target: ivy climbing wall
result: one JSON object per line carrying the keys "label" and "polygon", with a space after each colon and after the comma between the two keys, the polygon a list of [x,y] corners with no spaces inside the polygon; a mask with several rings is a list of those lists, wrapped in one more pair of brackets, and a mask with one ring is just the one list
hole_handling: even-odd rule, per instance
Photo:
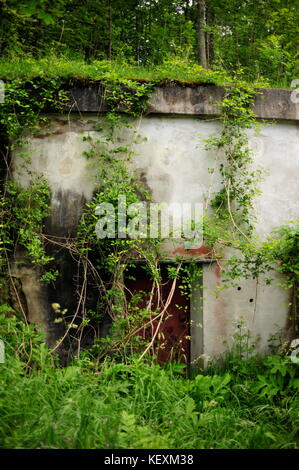
{"label": "ivy climbing wall", "polygon": [[[143,187],[149,191],[153,202],[180,203],[202,203],[205,208],[221,186],[219,165],[223,156],[220,149],[206,150],[204,141],[210,136],[219,133],[220,125],[217,118],[217,103],[222,94],[221,87],[173,88],[169,90],[159,89],[153,97],[147,113],[137,120],[130,119],[130,127],[120,128],[114,135],[120,146],[125,141],[135,154],[128,165]],[[281,276],[273,272],[274,281],[268,286],[262,278],[237,280],[234,286],[222,289],[222,261],[232,253],[232,248],[226,248],[219,259],[215,260],[208,246],[204,243],[187,250],[185,244],[169,240],[163,247],[163,256],[166,261],[180,257],[203,264],[202,284],[195,289],[190,311],[192,325],[191,360],[201,356],[215,356],[226,348],[223,340],[229,340],[234,331],[241,332],[247,327],[258,341],[258,348],[262,351],[267,351],[269,337],[288,329],[289,291],[281,287]],[[90,149],[91,142],[102,139],[102,130],[97,130],[103,117],[95,102],[95,94],[83,97],[85,90],[75,90],[78,113],[48,116],[50,122],[21,149],[31,155],[31,170],[47,177],[51,191],[51,214],[46,223],[46,230],[51,236],[72,237],[75,233],[85,203],[91,199],[93,193],[95,172],[92,164],[83,154]],[[268,90],[255,102],[255,109],[262,121],[258,133],[248,131],[250,146],[254,153],[253,168],[263,170],[263,175],[259,185],[260,194],[254,196],[255,235],[263,240],[275,227],[299,218],[299,104],[293,103],[289,93],[284,90]],[[54,331],[52,323],[51,302],[57,302],[71,310],[72,304],[70,285],[72,281],[72,260],[68,257],[60,257],[59,250],[54,253],[58,258],[63,275],[59,291],[41,286],[40,291],[27,289],[26,296],[29,311],[39,312],[39,323],[48,333],[48,341],[54,343],[59,334]],[[25,186],[31,176],[21,171],[22,159],[20,150],[14,156],[14,178]],[[30,267],[17,274],[25,285],[30,277]]]}

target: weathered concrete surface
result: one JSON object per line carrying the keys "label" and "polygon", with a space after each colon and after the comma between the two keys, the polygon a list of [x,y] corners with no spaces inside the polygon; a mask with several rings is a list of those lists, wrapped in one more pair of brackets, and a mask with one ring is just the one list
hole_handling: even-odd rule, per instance
{"label": "weathered concrete surface", "polygon": [[[131,168],[150,191],[154,202],[202,202],[205,206],[214,194],[220,188],[219,165],[223,156],[219,153],[205,150],[202,140],[219,131],[219,123],[215,120],[202,119],[202,115],[210,116],[216,113],[215,103],[222,93],[220,87],[207,86],[199,88],[165,87],[154,96],[148,117],[133,123],[133,129],[126,129],[117,137],[120,143],[128,139],[137,155],[132,161]],[[283,90],[269,90],[264,96],[257,99],[256,104],[260,117],[281,119],[280,121],[262,125],[259,135],[250,134],[250,142],[255,154],[254,167],[265,169],[267,173],[260,185],[262,195],[256,198],[257,233],[262,239],[275,227],[299,217],[299,133],[297,107],[289,99],[291,92]],[[50,125],[30,141],[28,148],[32,158],[32,170],[43,174],[48,178],[52,193],[52,215],[47,224],[48,234],[64,237],[73,235],[85,201],[90,199],[94,190],[93,172],[82,152],[88,149],[88,143],[81,139],[86,136],[96,140],[100,134],[93,127],[100,118],[94,113],[58,117],[52,115]],[[260,351],[266,351],[268,336],[285,327],[288,310],[288,292],[278,286],[278,281],[267,287],[261,278],[258,285],[252,280],[240,281],[240,291],[233,288],[215,293],[215,288],[221,285],[221,268],[215,264],[204,264],[203,287],[203,301],[193,302],[193,318],[202,319],[203,328],[199,327],[197,340],[193,342],[196,352],[191,353],[193,360],[200,352],[213,357],[224,350],[223,339],[229,338],[233,331],[234,325],[242,317],[254,336],[260,335]],[[181,246],[169,243],[166,257],[192,256],[198,259],[209,258],[209,248],[202,246],[186,252]],[[72,311],[75,303],[71,293],[61,285],[54,291],[48,292],[48,303],[57,302]],[[96,93],[91,96],[88,91],[83,101],[78,94],[77,107],[81,111],[99,111]],[[72,273],[75,269],[70,260],[61,259],[57,268],[62,267],[67,283],[71,283]],[[25,185],[28,179],[27,175],[18,175],[19,159],[15,156],[15,177]],[[36,298],[33,289],[31,302],[33,313],[37,311],[34,303]],[[140,133],[139,144],[135,143],[134,129]],[[90,109],[89,98],[93,103],[95,109]],[[196,305],[204,312],[196,312]],[[26,294],[30,300],[29,287]],[[271,95],[276,105],[272,104]],[[90,302],[97,302],[95,297]],[[59,260],[59,249],[56,254]]]}
{"label": "weathered concrete surface", "polygon": [[48,287],[44,283],[40,282],[41,273],[38,269],[34,268],[25,262],[21,252],[17,252],[14,261],[11,266],[11,273],[14,284],[11,294],[12,306],[18,311],[22,311],[26,316],[29,322],[35,324],[38,330],[44,333],[47,344],[54,346],[56,340],[59,335],[60,328],[54,322],[54,317],[48,293]]}
{"label": "weathered concrete surface", "polygon": [[[175,84],[171,85],[166,85],[155,88],[148,107],[146,114],[167,114],[201,116],[213,117],[220,114],[220,105],[225,93],[225,87],[211,84],[189,86]],[[254,113],[261,119],[295,120],[299,120],[299,103],[295,103],[292,99],[292,90],[278,89],[266,89],[257,89],[258,94],[256,95],[253,108]],[[71,97],[70,110],[73,112],[106,112],[107,108],[103,95],[103,91],[100,85],[83,88],[74,88],[71,92]]]}
{"label": "weathered concrete surface", "polygon": [[[248,279],[236,280],[237,286],[227,288],[223,290],[217,290],[221,285],[221,265],[214,264],[205,267],[204,271],[203,316],[203,352],[208,357],[214,357],[233,344],[233,335],[245,334],[249,330],[252,336],[249,340],[248,345],[256,343],[257,349],[262,352],[267,351],[268,341],[272,335],[282,335],[287,325],[289,294],[287,290],[280,287],[282,280],[276,273],[270,273],[274,279],[272,285],[266,285],[262,276],[258,280]],[[246,337],[240,343],[245,354],[246,348]]]}
{"label": "weathered concrete surface", "polygon": [[[55,283],[47,284],[40,281],[41,274],[38,269],[21,259],[15,260],[13,270],[13,274],[19,281],[20,296],[26,298],[26,310],[28,314],[28,320],[34,322],[40,330],[44,331],[47,342],[52,348],[63,334],[63,325],[55,323],[55,314],[50,304],[57,303],[71,315],[75,312],[84,273],[78,267],[77,258],[62,247],[67,238],[76,236],[78,225],[84,204],[91,198],[93,191],[93,183],[90,175],[92,171],[82,153],[87,150],[88,145],[83,142],[81,133],[84,128],[85,122],[73,122],[71,127],[67,119],[59,120],[54,119],[50,127],[46,129],[41,129],[40,134],[30,141],[25,150],[29,153],[32,160],[30,167],[33,175],[41,174],[47,178],[51,189],[51,216],[47,218],[45,225],[46,240],[45,245],[47,254],[55,259],[54,269],[58,270],[60,274],[59,278]],[[22,185],[26,185],[31,177],[26,170],[21,169],[24,163],[22,158],[15,157],[13,163],[14,176]],[[86,306],[91,309],[95,309],[98,299],[92,287],[87,292]],[[63,360],[65,352],[63,346],[58,349]],[[88,129],[92,128],[89,123]]]}

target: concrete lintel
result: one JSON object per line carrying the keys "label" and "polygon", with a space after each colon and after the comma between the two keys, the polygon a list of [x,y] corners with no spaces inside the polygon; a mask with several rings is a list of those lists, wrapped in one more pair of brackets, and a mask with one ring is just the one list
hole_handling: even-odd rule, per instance
{"label": "concrete lintel", "polygon": [[[211,117],[220,115],[220,104],[225,92],[225,87],[211,84],[189,86],[176,84],[174,85],[168,84],[168,85],[156,87],[151,98],[146,114],[186,115],[202,117]],[[266,89],[257,89],[258,93],[255,99],[253,110],[257,117],[261,119],[294,120],[299,122],[299,104],[298,99],[294,99],[293,91],[284,89]],[[71,112],[80,112],[103,113],[107,111],[107,107],[103,95],[103,90],[100,85],[81,88],[75,88],[71,90]]]}

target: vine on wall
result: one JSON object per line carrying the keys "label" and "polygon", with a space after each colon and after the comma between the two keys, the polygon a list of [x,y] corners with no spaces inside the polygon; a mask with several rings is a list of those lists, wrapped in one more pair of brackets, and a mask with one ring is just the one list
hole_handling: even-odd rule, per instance
{"label": "vine on wall", "polygon": [[[125,358],[130,354],[139,353],[139,358],[149,354],[153,359],[161,345],[161,326],[167,317],[167,310],[177,285],[190,294],[194,277],[194,265],[182,268],[180,259],[167,272],[171,283],[170,294],[163,304],[161,290],[162,277],[159,262],[159,239],[98,239],[95,234],[96,217],[95,209],[102,201],[116,206],[120,194],[126,194],[127,204],[151,199],[149,195],[129,171],[127,163],[132,157],[131,142],[119,144],[116,131],[123,127],[130,127],[130,118],[141,117],[154,85],[130,80],[123,82],[104,83],[108,112],[105,120],[97,123],[103,137],[95,141],[89,140],[90,150],[85,154],[96,170],[98,184],[92,200],[87,204],[78,227],[77,239],[58,242],[78,261],[83,278],[79,287],[78,305],[75,312],[68,312],[58,304],[53,304],[56,316],[56,323],[65,323],[65,332],[53,350],[57,351],[71,332],[76,352],[80,353],[83,332],[86,327],[94,328],[93,355],[100,359],[113,353]],[[205,242],[215,247],[215,253],[220,246],[231,246],[239,251],[240,255],[231,256],[226,262],[226,280],[234,281],[240,277],[254,278],[276,267],[287,277],[286,287],[292,289],[294,312],[292,318],[293,332],[298,332],[298,278],[299,274],[298,245],[298,223],[288,227],[283,227],[264,243],[258,244],[254,238],[253,200],[259,193],[257,185],[262,175],[262,169],[253,170],[253,154],[249,148],[247,130],[255,128],[257,124],[251,108],[255,94],[253,88],[240,83],[229,89],[222,103],[222,129],[220,135],[211,137],[206,143],[207,149],[216,149],[222,151],[223,159],[219,165],[222,187],[211,202],[213,213],[205,218]],[[10,180],[11,172],[10,152],[25,143],[24,129],[33,134],[44,118],[42,114],[48,110],[62,111],[67,101],[67,88],[57,80],[40,79],[24,83],[17,81],[7,83],[6,102],[0,109],[0,131],[4,144],[1,151],[6,172],[3,178],[1,201],[1,266],[3,279],[9,277],[9,265],[11,256],[19,245],[25,252],[25,257],[44,269],[42,281],[53,282],[58,274],[51,269],[51,258],[46,255],[41,234],[43,221],[49,214],[50,191],[45,180],[37,175],[25,189]],[[145,267],[153,283],[150,293],[128,296],[123,276],[135,257],[145,260]],[[90,281],[100,294],[96,310],[86,311],[86,300],[87,288]],[[105,316],[111,319],[110,334],[103,339],[94,326],[102,321]],[[144,332],[149,329],[153,332],[149,341]],[[197,278],[201,274],[200,269],[196,274]],[[54,241],[47,237],[48,242]]]}
{"label": "vine on wall", "polygon": [[236,285],[236,281],[241,278],[258,280],[259,276],[263,275],[266,283],[270,284],[273,280],[270,276],[271,271],[275,270],[283,274],[285,281],[281,284],[291,291],[291,296],[289,322],[290,327],[285,336],[290,340],[299,333],[299,325],[298,308],[299,294],[298,290],[299,262],[298,238],[299,229],[298,220],[286,225],[275,229],[264,242],[259,242],[254,232],[255,223],[254,208],[254,198],[261,194],[258,187],[263,175],[263,168],[253,168],[254,160],[254,155],[249,145],[248,130],[259,131],[259,125],[252,110],[253,101],[257,91],[248,85],[240,84],[227,90],[226,95],[221,104],[222,114],[221,118],[222,126],[220,136],[213,136],[206,141],[206,149],[222,150],[223,160],[219,166],[222,187],[211,201],[212,215],[207,217],[205,221],[205,236],[209,244],[215,247],[221,259],[221,248],[228,247],[236,248],[237,252],[224,261],[224,269],[223,286]]}
{"label": "vine on wall", "polygon": [[[139,359],[149,355],[152,361],[157,356],[167,339],[161,340],[162,335],[161,328],[169,315],[167,311],[172,299],[176,286],[179,282],[186,283],[186,270],[182,270],[180,261],[167,271],[171,286],[167,298],[163,300],[162,289],[162,278],[159,251],[161,240],[147,237],[140,239],[131,237],[104,239],[98,238],[94,229],[97,223],[96,208],[102,203],[108,203],[117,209],[119,196],[126,195],[126,209],[132,204],[150,200],[150,195],[128,169],[128,164],[134,155],[131,149],[132,142],[139,142],[139,137],[136,131],[130,131],[128,143],[124,137],[119,145],[119,130],[131,127],[128,118],[140,116],[144,108],[144,100],[148,99],[152,86],[133,83],[133,91],[126,86],[118,90],[119,84],[109,87],[106,95],[110,111],[104,120],[100,121],[96,127],[102,137],[93,140],[90,136],[83,139],[90,143],[89,151],[85,152],[85,156],[91,164],[95,173],[96,190],[91,201],[87,203],[78,228],[77,238],[71,245],[67,240],[67,249],[71,249],[73,255],[83,267],[84,277],[97,288],[99,299],[95,310],[84,312],[85,296],[83,290],[79,301],[81,305],[68,324],[69,330],[75,323],[78,327],[74,333],[77,353],[81,350],[80,340],[84,328],[108,318],[111,323],[109,334],[103,338],[100,333],[95,335],[92,351],[98,360],[111,355],[125,359],[130,355],[139,354]],[[137,260],[142,260],[144,269],[151,283],[150,292],[139,292],[133,295],[126,286],[124,277],[131,276],[129,268],[136,267]],[[66,338],[67,331],[54,349],[54,352]],[[119,113],[120,107],[125,110],[125,116]],[[86,282],[81,281],[81,287],[86,286]],[[117,220],[114,231],[118,232]],[[121,95],[121,103],[116,97]],[[128,216],[128,223],[133,216]],[[174,355],[181,353],[173,351]]]}
{"label": "vine on wall", "polygon": [[[49,214],[50,189],[45,178],[30,171],[30,157],[25,152],[21,153],[21,148],[26,142],[28,137],[38,131],[40,124],[46,120],[42,113],[52,110],[62,111],[64,104],[67,100],[67,92],[58,80],[42,78],[32,80],[13,80],[5,83],[5,101],[0,106],[0,136],[1,144],[0,151],[1,159],[0,216],[1,300],[5,302],[8,295],[7,282],[11,283],[16,293],[15,279],[11,276],[11,264],[18,250],[23,253],[23,263],[32,263],[43,270],[42,281],[49,282],[54,280],[57,274],[50,269],[46,270],[52,260],[46,253],[41,235],[44,220]],[[18,150],[22,160],[20,165],[21,171],[26,172],[30,175],[30,182],[25,188],[12,179],[12,153]]]}
{"label": "vine on wall", "polygon": [[249,146],[248,130],[253,129],[257,130],[258,126],[252,107],[256,91],[251,87],[240,84],[228,89],[221,105],[221,128],[220,135],[212,136],[206,140],[206,149],[221,152],[222,157],[219,163],[219,168],[221,179],[221,188],[213,198],[210,203],[215,215],[220,215],[221,220],[235,232],[247,239],[252,234],[254,227],[254,219],[253,208],[254,197],[260,194],[258,184],[262,176],[262,169],[253,168],[254,155]]}

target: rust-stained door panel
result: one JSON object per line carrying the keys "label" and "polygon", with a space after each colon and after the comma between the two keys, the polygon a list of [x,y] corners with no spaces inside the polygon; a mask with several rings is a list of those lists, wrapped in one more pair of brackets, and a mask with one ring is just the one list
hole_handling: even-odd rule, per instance
{"label": "rust-stained door panel", "polygon": [[[164,363],[170,361],[174,361],[186,363],[190,363],[190,301],[188,297],[182,294],[179,288],[180,282],[178,279],[173,296],[164,316],[155,340],[154,347],[154,351],[157,355],[159,363]],[[128,301],[135,294],[142,293],[142,299],[138,304],[139,308],[144,308],[153,284],[153,282],[141,265],[134,269],[130,269],[127,277],[125,280],[125,284],[128,290]],[[163,267],[162,271],[161,301],[165,306],[173,281],[168,279],[165,267]],[[159,323],[159,319],[153,321],[152,326],[147,328],[142,331],[142,336],[149,341],[153,336]],[[157,296],[155,296],[153,304],[154,309],[157,304]],[[135,280],[127,278],[133,276]]]}

